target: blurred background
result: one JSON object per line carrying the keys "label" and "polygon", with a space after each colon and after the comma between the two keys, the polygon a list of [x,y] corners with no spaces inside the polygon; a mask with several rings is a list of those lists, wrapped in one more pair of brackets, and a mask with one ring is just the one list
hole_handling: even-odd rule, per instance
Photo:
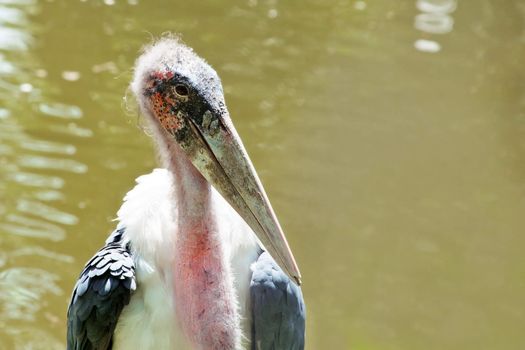
{"label": "blurred background", "polygon": [[124,102],[134,60],[142,45],[166,31],[181,33],[184,41],[209,61],[222,78],[230,112],[264,183],[302,269],[308,310],[307,341],[308,349],[400,350],[419,349],[524,349],[525,297],[525,69],[525,3],[521,0],[280,1],[276,0],[209,1],[95,0],[76,1],[0,0],[0,349],[64,349],[65,316],[71,290],[83,266],[115,226],[112,221],[124,195],[134,184],[134,179],[157,166],[150,138],[140,130],[138,114]]}

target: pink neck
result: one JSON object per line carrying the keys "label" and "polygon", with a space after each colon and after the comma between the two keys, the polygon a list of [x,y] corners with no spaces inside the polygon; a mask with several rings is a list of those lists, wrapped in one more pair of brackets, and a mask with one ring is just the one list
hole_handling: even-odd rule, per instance
{"label": "pink neck", "polygon": [[240,338],[236,301],[231,272],[218,231],[217,223],[211,198],[212,194],[210,185],[191,163],[178,145],[172,143],[168,145],[168,156],[165,160],[174,180],[173,193],[176,204],[177,233],[172,271],[174,284],[174,302],[178,318],[182,328],[191,342],[199,349],[222,349],[227,350],[239,348]]}

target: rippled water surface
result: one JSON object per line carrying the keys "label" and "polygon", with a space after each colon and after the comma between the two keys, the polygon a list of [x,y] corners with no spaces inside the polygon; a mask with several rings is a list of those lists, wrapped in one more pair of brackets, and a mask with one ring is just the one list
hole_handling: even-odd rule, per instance
{"label": "rippled water surface", "polygon": [[133,103],[124,99],[134,60],[141,46],[166,31],[177,32],[216,68],[223,80],[229,109],[268,191],[302,269],[308,310],[308,349],[525,349],[525,259],[523,254],[525,218],[525,6],[522,0],[286,1],[269,0],[176,2],[135,0],[75,1],[0,0],[0,349],[64,349],[65,317],[70,291],[84,263],[104,242],[121,199],[138,175],[149,172],[156,164],[150,140],[142,131]]}

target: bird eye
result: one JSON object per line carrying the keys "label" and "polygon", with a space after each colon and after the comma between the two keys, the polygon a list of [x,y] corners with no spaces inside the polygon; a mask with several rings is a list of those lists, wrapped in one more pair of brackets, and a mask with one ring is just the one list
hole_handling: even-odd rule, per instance
{"label": "bird eye", "polygon": [[176,94],[182,97],[187,97],[189,93],[188,87],[182,84],[179,84],[175,86],[175,90]]}

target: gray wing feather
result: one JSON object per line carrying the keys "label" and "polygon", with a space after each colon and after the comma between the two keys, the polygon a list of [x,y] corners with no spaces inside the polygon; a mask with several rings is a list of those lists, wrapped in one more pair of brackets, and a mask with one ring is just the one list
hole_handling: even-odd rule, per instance
{"label": "gray wing feather", "polygon": [[112,339],[114,330],[123,307],[129,303],[131,295],[136,288],[135,275],[135,268],[129,245],[124,235],[124,228],[113,232],[102,249],[96,253],[94,257],[88,261],[76,284],[68,310],[67,350],[86,350],[91,349],[104,350],[112,348]]}
{"label": "gray wing feather", "polygon": [[301,289],[292,282],[267,252],[263,252],[253,266],[253,272],[250,290],[252,309],[252,350],[304,350],[306,311]]}

